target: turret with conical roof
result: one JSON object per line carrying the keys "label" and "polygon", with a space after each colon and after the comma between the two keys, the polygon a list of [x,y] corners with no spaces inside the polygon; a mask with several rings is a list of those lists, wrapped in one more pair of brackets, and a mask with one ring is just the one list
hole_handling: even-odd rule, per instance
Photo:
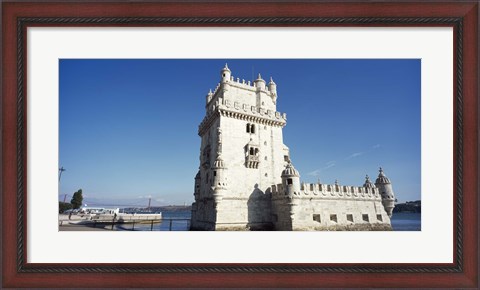
{"label": "turret with conical roof", "polygon": [[263,80],[260,73],[259,73],[257,78],[254,82],[256,88],[257,86],[257,90],[265,90],[266,86],[266,84],[265,80]]}
{"label": "turret with conical roof", "polygon": [[222,199],[225,194],[228,185],[227,183],[226,176],[226,172],[225,172],[227,169],[223,160],[220,153],[219,153],[211,169],[212,169],[213,173],[213,183],[212,185],[213,197],[217,205]]}
{"label": "turret with conical roof", "polygon": [[268,84],[268,88],[271,93],[272,100],[274,104],[276,104],[277,94],[277,90],[276,83],[274,82],[272,77],[271,76],[270,81]]}
{"label": "turret with conical roof", "polygon": [[213,93],[211,89],[210,89],[206,96],[206,104],[207,106],[210,102],[213,96]]}
{"label": "turret with conical roof", "polygon": [[373,188],[374,190],[375,186],[370,180],[369,176],[367,175],[366,174],[364,185],[363,183],[363,187],[367,188],[368,193],[369,192],[372,191],[373,193]]}
{"label": "turret with conical roof", "polygon": [[221,71],[221,81],[222,83],[226,83],[226,82],[230,81],[231,77],[231,72],[229,68],[227,62],[224,67]]}
{"label": "turret with conical roof", "polygon": [[382,168],[380,166],[379,170],[379,174],[374,185],[378,188],[382,198],[382,203],[386,212],[390,218],[393,214],[393,210],[395,206],[395,195],[392,188],[392,185],[389,178],[385,175]]}

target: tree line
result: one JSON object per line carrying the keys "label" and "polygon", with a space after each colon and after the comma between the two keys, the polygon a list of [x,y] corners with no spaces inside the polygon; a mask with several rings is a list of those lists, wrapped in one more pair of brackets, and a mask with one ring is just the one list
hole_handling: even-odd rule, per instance
{"label": "tree line", "polygon": [[83,202],[83,198],[82,189],[80,189],[74,193],[70,202],[70,203],[63,202],[59,202],[59,213],[62,213],[70,209],[78,209],[82,206]]}

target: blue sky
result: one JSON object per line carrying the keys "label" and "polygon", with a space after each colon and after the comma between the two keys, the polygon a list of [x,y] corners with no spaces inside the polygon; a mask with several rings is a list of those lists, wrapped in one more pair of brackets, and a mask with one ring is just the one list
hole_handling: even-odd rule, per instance
{"label": "blue sky", "polygon": [[214,89],[220,78],[220,71],[227,62],[235,78],[250,80],[260,72],[265,80],[273,77],[278,90],[277,110],[287,113],[287,125],[284,129],[284,143],[289,147],[293,164],[300,172],[302,181],[311,182],[334,183],[336,179],[342,185],[362,185],[366,174],[375,180],[380,165],[391,180],[399,202],[420,199],[420,168],[421,164],[420,145],[420,84],[421,60],[303,60],[230,59],[208,60],[79,60],[62,59],[60,63],[60,165],[67,170],[62,174],[59,198],[69,200],[75,191],[81,187],[88,205],[146,205],[151,197],[153,205],[192,203],[193,199],[193,181],[199,165],[200,138],[197,134],[198,126],[204,116],[205,96],[210,88]]}

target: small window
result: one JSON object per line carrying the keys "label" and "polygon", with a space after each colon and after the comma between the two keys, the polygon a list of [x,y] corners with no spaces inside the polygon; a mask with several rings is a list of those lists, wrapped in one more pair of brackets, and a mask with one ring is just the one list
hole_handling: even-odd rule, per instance
{"label": "small window", "polygon": [[369,219],[368,214],[362,214],[362,220],[366,222],[369,222]]}
{"label": "small window", "polygon": [[335,214],[331,214],[330,216],[330,220],[334,222],[337,222],[337,215]]}
{"label": "small window", "polygon": [[265,177],[268,177],[268,175],[269,174],[265,173]]}
{"label": "small window", "polygon": [[253,123],[250,128],[250,133],[254,134],[255,132],[255,126]]}
{"label": "small window", "polygon": [[320,223],[321,223],[321,219],[320,214],[313,214],[313,221]]}
{"label": "small window", "polygon": [[213,175],[215,178],[216,174],[216,171],[213,171]]}
{"label": "small window", "polygon": [[289,156],[288,155],[284,155],[284,161],[287,162],[289,161]]}
{"label": "small window", "polygon": [[293,180],[290,178],[288,179],[287,180],[287,184],[289,185],[293,184]]}
{"label": "small window", "polygon": [[251,155],[255,155],[254,149],[255,148],[251,147],[249,153]]}
{"label": "small window", "polygon": [[268,159],[266,155],[264,158],[264,160],[267,160]]}
{"label": "small window", "polygon": [[352,222],[353,222],[353,215],[351,214],[347,214],[346,218],[347,216],[347,221]]}
{"label": "small window", "polygon": [[250,133],[250,124],[248,124],[250,123],[246,124],[246,132],[249,133]]}
{"label": "small window", "polygon": [[379,221],[383,221],[382,215],[381,214],[377,214],[377,220]]}
{"label": "small window", "polygon": [[258,155],[259,151],[259,149],[257,148],[255,148],[255,155]]}

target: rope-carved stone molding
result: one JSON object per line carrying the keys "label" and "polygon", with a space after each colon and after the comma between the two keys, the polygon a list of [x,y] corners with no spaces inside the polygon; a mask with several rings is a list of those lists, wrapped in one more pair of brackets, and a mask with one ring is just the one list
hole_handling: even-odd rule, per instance
{"label": "rope-carved stone molding", "polygon": [[[463,271],[463,165],[463,65],[463,19],[459,17],[337,17],[332,18],[314,17],[268,17],[264,18],[218,17],[111,17],[99,18],[77,17],[19,17],[17,21],[17,272],[22,273],[458,273]],[[319,26],[332,24],[343,25],[367,26],[372,24],[388,26],[392,24],[425,26],[443,24],[451,24],[456,30],[455,54],[456,70],[456,87],[455,96],[456,118],[454,126],[457,134],[455,155],[457,163],[455,169],[456,177],[456,207],[455,242],[456,246],[453,265],[437,265],[427,266],[420,264],[418,266],[394,264],[390,265],[345,265],[337,266],[317,264],[291,266],[287,264],[271,265],[218,265],[200,266],[176,264],[122,265],[53,265],[46,264],[39,266],[32,264],[26,264],[25,250],[26,246],[26,230],[25,226],[26,216],[26,192],[24,174],[26,170],[24,165],[26,160],[26,145],[24,141],[25,129],[25,97],[24,83],[26,75],[25,64],[25,28],[33,24],[49,24],[53,26],[64,24],[82,24],[117,25],[154,24],[181,25],[186,26],[191,25],[240,26],[244,25],[271,26],[279,25],[298,26]]]}

